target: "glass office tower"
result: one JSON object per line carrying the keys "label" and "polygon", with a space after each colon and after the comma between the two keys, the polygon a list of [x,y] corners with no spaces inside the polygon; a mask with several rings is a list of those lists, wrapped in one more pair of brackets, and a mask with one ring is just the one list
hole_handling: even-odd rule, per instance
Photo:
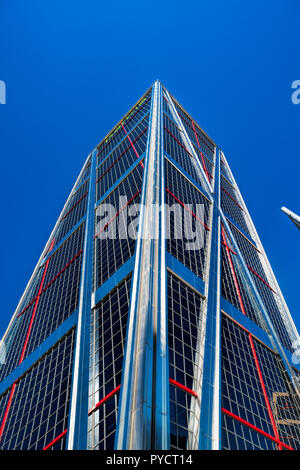
{"label": "glass office tower", "polygon": [[6,356],[0,368],[0,448],[5,449],[93,449],[97,450],[126,449],[170,449],[177,452],[184,449],[300,449],[300,410],[297,356],[299,337],[264,250],[224,154],[166,89],[158,80],[89,155],[54,228],[4,336]]}

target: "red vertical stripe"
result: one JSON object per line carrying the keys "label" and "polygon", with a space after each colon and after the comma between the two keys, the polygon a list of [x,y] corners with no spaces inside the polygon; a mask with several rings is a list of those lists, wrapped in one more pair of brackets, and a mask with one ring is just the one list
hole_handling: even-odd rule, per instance
{"label": "red vertical stripe", "polygon": [[243,212],[243,209],[239,204],[226,190],[222,185],[221,188],[232,200]]}
{"label": "red vertical stripe", "polygon": [[205,169],[206,177],[207,175],[207,179],[210,183],[210,180],[208,172],[206,168],[205,162],[204,159],[202,152],[200,148],[200,146],[197,134],[194,126],[194,122],[192,120],[192,124],[196,139],[198,147],[199,147],[202,160],[203,168]]}
{"label": "red vertical stripe", "polygon": [[45,450],[46,450],[53,446],[56,442],[57,442],[67,433],[67,429],[65,430],[58,436],[46,446],[42,449]]}
{"label": "red vertical stripe", "polygon": [[[138,159],[139,157],[139,156],[131,140],[131,139],[128,134],[122,122],[121,125],[126,135],[129,140],[130,144],[132,147],[137,157]],[[144,167],[144,166],[142,162],[140,163],[142,167],[143,169]]]}
{"label": "red vertical stripe", "polygon": [[87,190],[86,193],[75,203],[74,204],[66,214],[61,218],[60,222],[66,218],[74,209],[81,201],[81,200],[87,196],[88,192]]}
{"label": "red vertical stripe", "polygon": [[[44,281],[48,267],[50,260],[50,258],[48,258],[44,270],[43,275],[39,289],[39,290],[34,308],[31,318],[26,337],[19,362],[20,365],[22,363],[25,354],[31,331],[36,312],[40,297],[43,286]],[[50,251],[51,252],[53,248],[54,243],[54,239],[53,238],[49,252]]]}
{"label": "red vertical stripe", "polygon": [[181,201],[166,187],[166,190],[177,202],[195,218],[208,230],[210,231],[210,228],[202,221]]}
{"label": "red vertical stripe", "polygon": [[107,401],[119,391],[121,387],[121,385],[119,385],[114,389],[107,395],[103,398],[95,405],[88,411],[88,415],[92,414],[95,411],[103,404]]}
{"label": "red vertical stripe", "polygon": [[193,390],[176,381],[173,379],[169,378],[169,383],[182,390],[186,392],[195,397],[198,397],[198,394]]}
{"label": "red vertical stripe", "polygon": [[6,423],[10,408],[13,396],[15,391],[16,383],[15,381],[12,386],[12,387],[9,398],[6,408],[3,420],[1,425],[0,432],[0,441],[1,441],[3,433]]}
{"label": "red vertical stripe", "polygon": [[230,264],[231,270],[234,280],[234,282],[239,300],[240,306],[243,314],[246,316],[246,314],[243,303],[242,298],[238,284],[238,283],[232,260],[231,257],[230,251],[227,243],[223,227],[222,228],[222,236],[224,244],[226,248],[227,256]]}
{"label": "red vertical stripe", "polygon": [[247,264],[248,269],[257,277],[275,294],[278,295],[276,291],[261,277],[258,273]]}
{"label": "red vertical stripe", "polygon": [[238,416],[229,411],[229,410],[222,408],[221,411],[225,414],[236,420],[241,423],[266,437],[267,438],[278,444],[282,445],[284,447],[289,450],[294,450],[293,448],[276,439],[276,438],[270,435],[259,428]]}
{"label": "red vertical stripe", "polygon": [[192,155],[186,147],[172,134],[173,133],[169,131],[167,127],[164,127],[164,128],[169,135],[186,151],[192,159],[193,157],[194,159],[194,155]]}
{"label": "red vertical stripe", "polygon": [[[276,439],[279,441],[279,436],[273,415],[269,401],[266,390],[260,367],[255,349],[251,333],[250,332],[248,336],[249,338],[250,344],[255,363],[260,383],[264,397],[268,412]],[[282,446],[279,442],[279,449],[282,450]]]}

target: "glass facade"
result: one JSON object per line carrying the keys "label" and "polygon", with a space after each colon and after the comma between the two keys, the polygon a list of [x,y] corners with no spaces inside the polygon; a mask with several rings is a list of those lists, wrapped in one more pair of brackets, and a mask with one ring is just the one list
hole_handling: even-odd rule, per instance
{"label": "glass facade", "polygon": [[256,450],[260,449],[279,450],[300,449],[300,419],[299,374],[292,361],[299,337],[259,238],[224,154],[160,82],[156,81],[151,87],[89,155],[55,226],[3,338],[6,354],[5,363],[0,365],[0,449],[47,450],[85,449],[89,450],[170,449],[175,452],[190,449]]}

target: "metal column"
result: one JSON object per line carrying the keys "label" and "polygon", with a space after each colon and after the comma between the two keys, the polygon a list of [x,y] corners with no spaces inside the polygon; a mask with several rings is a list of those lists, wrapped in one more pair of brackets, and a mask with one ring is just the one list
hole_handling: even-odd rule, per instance
{"label": "metal column", "polygon": [[70,408],[67,441],[66,449],[70,450],[87,450],[88,412],[89,363],[90,345],[90,328],[92,285],[93,253],[93,243],[95,208],[95,179],[97,148],[92,153],[90,180],[89,183],[89,191],[87,207],[85,233],[82,266],[78,317],[76,331],[75,352],[70,402]]}
{"label": "metal column", "polygon": [[152,89],[152,99],[142,192],[139,230],[136,248],[135,263],[133,277],[127,336],[116,439],[116,448],[121,449],[141,449],[168,448],[168,426],[167,408],[168,404],[168,380],[166,332],[166,300],[164,246],[164,240],[161,234],[165,227],[164,214],[159,207],[163,199],[164,191],[163,174],[162,131],[161,121],[162,117],[162,98],[161,85],[157,80]]}

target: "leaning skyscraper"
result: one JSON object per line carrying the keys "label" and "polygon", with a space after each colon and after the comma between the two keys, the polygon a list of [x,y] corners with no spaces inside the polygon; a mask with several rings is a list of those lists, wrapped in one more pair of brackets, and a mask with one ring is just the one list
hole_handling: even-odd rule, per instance
{"label": "leaning skyscraper", "polygon": [[6,355],[0,370],[0,449],[170,449],[176,452],[185,449],[300,449],[300,409],[297,355],[299,337],[260,240],[223,152],[157,80],[146,93],[89,155],[53,230],[3,338]]}

